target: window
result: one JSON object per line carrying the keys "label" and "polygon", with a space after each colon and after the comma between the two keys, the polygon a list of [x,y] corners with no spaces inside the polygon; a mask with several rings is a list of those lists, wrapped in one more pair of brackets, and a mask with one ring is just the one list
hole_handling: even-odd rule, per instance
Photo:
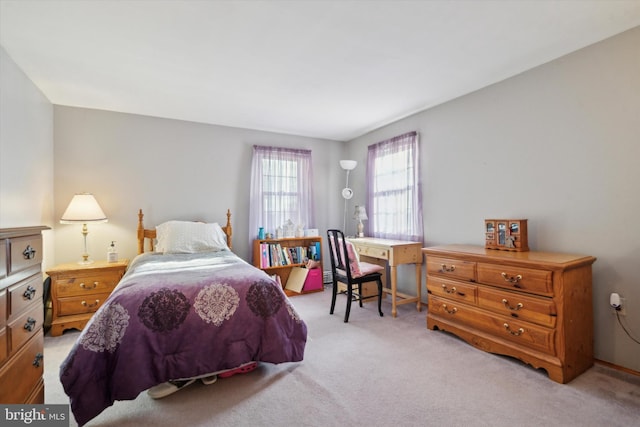
{"label": "window", "polygon": [[367,164],[367,209],[369,213],[368,230],[369,235],[375,237],[416,241],[423,242],[422,202],[420,181],[418,139],[417,132],[412,132],[369,146]]}
{"label": "window", "polygon": [[277,228],[282,226],[290,219],[296,226],[300,224],[305,228],[310,228],[314,226],[313,194],[312,181],[311,150],[306,150],[274,147],[254,146],[253,152],[250,203],[250,240],[256,237],[259,227],[263,227],[265,232],[275,234]]}

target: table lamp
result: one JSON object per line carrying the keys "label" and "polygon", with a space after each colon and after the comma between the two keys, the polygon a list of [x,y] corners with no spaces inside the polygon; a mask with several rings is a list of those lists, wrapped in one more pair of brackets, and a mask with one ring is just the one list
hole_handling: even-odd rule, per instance
{"label": "table lamp", "polygon": [[364,237],[364,226],[362,222],[364,220],[368,220],[368,218],[365,207],[363,206],[356,205],[354,214],[353,218],[358,221],[357,228],[357,237]]}
{"label": "table lamp", "polygon": [[87,247],[87,236],[88,232],[87,223],[92,222],[98,223],[108,221],[105,215],[94,196],[89,193],[82,193],[80,194],[75,194],[61,218],[60,221],[61,224],[70,224],[83,223],[82,232],[84,243],[84,252],[82,255],[82,260],[77,263],[81,264],[90,264],[94,262],[89,258]]}

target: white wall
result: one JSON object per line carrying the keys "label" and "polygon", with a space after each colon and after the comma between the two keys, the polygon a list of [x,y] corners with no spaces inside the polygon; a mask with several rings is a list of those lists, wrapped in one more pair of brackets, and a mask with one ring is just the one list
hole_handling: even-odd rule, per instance
{"label": "white wall", "polygon": [[[419,130],[421,141],[424,222],[426,245],[464,243],[484,245],[483,222],[485,218],[528,218],[530,249],[535,250],[589,254],[598,258],[594,267],[595,357],[640,372],[640,346],[626,336],[609,307],[609,293],[616,291],[626,298],[627,316],[623,319],[638,339],[640,335],[640,227],[637,220],[640,207],[640,32],[639,27],[489,87],[397,122],[350,142],[347,149],[351,156],[364,163],[368,145],[411,130]],[[354,191],[364,191],[364,168],[354,172]]]}
{"label": "white wall", "polygon": [[[257,234],[257,230],[248,230],[249,212],[250,169],[253,145],[268,145],[311,149],[315,180],[316,224],[307,226],[326,230],[327,225],[342,219],[341,212],[330,204],[340,199],[340,169],[338,163],[345,146],[340,142],[143,116],[78,108],[55,106],[55,218],[60,217],[74,194],[78,192],[92,192],[109,218],[109,223],[89,225],[89,252],[94,259],[104,259],[110,241],[115,240],[121,257],[132,258],[136,253],[137,212],[141,207],[145,215],[145,226],[152,227],[170,219],[196,220],[224,222],[227,209],[232,211],[234,252],[250,261],[249,238]],[[79,226],[56,224],[55,258],[57,263],[78,260],[82,251],[82,239]]]}
{"label": "white wall", "polygon": [[[17,66],[2,46],[0,46],[0,228],[7,228],[44,225],[51,226],[53,222],[53,106]],[[49,257],[53,247],[48,231],[44,231],[44,249],[45,255],[43,269],[47,268]]]}

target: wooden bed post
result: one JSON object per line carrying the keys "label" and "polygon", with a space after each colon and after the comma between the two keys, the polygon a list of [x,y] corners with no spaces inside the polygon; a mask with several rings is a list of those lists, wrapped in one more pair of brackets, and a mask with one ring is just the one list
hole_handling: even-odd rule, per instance
{"label": "wooden bed post", "polygon": [[227,222],[225,227],[226,229],[227,240],[227,244],[230,250],[232,250],[232,228],[230,219],[231,215],[230,209],[228,209],[227,214]]}
{"label": "wooden bed post", "polygon": [[144,233],[143,218],[144,216],[142,212],[142,209],[139,209],[138,217],[139,217],[137,232],[138,242],[138,254],[140,254],[144,252]]}

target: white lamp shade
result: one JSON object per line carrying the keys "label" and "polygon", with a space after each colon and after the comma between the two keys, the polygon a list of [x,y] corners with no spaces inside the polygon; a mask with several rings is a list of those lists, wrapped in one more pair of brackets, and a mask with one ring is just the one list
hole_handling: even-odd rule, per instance
{"label": "white lamp shade", "polygon": [[342,169],[349,171],[355,169],[355,168],[357,165],[357,161],[353,160],[340,160],[340,165]]}
{"label": "white lamp shade", "polygon": [[354,214],[353,218],[360,221],[364,220],[368,220],[368,217],[366,211],[365,206],[356,205]]}
{"label": "white lamp shade", "polygon": [[89,193],[85,193],[81,194],[75,194],[60,220],[60,223],[65,224],[96,222],[105,222],[109,221],[93,195]]}

